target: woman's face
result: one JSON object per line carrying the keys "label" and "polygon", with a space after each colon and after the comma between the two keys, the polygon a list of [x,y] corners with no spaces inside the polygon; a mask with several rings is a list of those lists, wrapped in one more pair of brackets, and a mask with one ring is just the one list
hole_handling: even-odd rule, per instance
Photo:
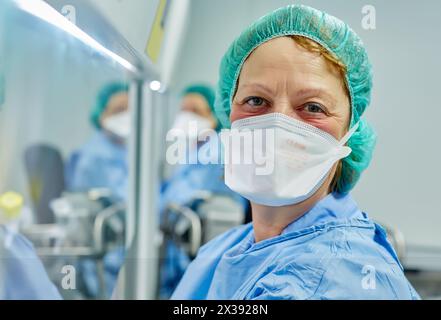
{"label": "woman's face", "polygon": [[[239,78],[237,90],[233,100],[230,118],[231,122],[244,118],[277,112],[281,113],[314,126],[330,134],[339,140],[344,136],[348,129],[350,121],[350,103],[341,73],[318,53],[311,52],[297,44],[291,37],[280,37],[267,42],[256,49],[245,62]],[[320,199],[322,195],[330,192],[330,186],[336,171],[338,163],[333,166],[327,179],[312,197],[297,205],[308,207]]]}
{"label": "woman's face", "polygon": [[100,123],[102,127],[104,122],[104,121],[110,117],[111,117],[117,114],[128,111],[129,107],[129,96],[127,92],[122,92],[114,94],[110,99],[105,109],[100,118]]}
{"label": "woman's face", "polygon": [[182,100],[181,106],[181,110],[184,111],[192,112],[210,121],[212,129],[213,129],[217,126],[217,122],[212,113],[209,105],[206,99],[202,95],[194,93],[191,93],[184,96]]}
{"label": "woman's face", "polygon": [[297,44],[291,37],[281,37],[269,41],[260,46],[252,53],[244,64],[239,78],[237,90],[234,98],[230,118],[231,122],[239,119],[276,112],[281,113],[314,126],[329,133],[337,139],[341,139],[348,130],[350,119],[350,103],[342,77],[337,68],[332,66],[320,54],[311,52]]}

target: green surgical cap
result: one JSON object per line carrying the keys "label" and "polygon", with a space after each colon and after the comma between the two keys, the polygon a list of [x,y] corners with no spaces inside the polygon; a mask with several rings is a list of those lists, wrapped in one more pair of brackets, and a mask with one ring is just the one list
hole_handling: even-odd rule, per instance
{"label": "green surgical cap", "polygon": [[187,95],[188,94],[198,94],[203,96],[207,102],[213,114],[214,114],[215,91],[214,88],[208,85],[202,84],[195,84],[187,87],[183,92],[183,96]]}
{"label": "green surgical cap", "polygon": [[348,87],[351,104],[351,126],[360,121],[360,125],[348,143],[353,152],[346,158],[342,160],[342,173],[337,184],[337,191],[341,193],[348,193],[360,178],[361,172],[367,168],[370,162],[375,145],[376,137],[371,127],[360,117],[370,103],[372,84],[372,68],[365,48],[361,40],[349,26],[340,20],[321,11],[302,5],[291,5],[279,9],[261,18],[245,30],[241,34],[231,45],[224,56],[221,62],[215,106],[216,115],[223,127],[230,128],[230,111],[240,73],[244,63],[251,53],[260,45],[274,38],[285,36],[297,35],[306,37],[320,44],[347,67],[346,82]]}
{"label": "green surgical cap", "polygon": [[[190,94],[198,94],[204,97],[208,104],[213,115],[214,117],[215,113],[214,107],[215,101],[215,91],[213,87],[209,85],[203,84],[195,84],[189,86],[184,90],[182,95],[184,96]],[[221,126],[218,120],[218,127],[216,130],[220,129]]]}
{"label": "green surgical cap", "polygon": [[124,83],[111,83],[102,88],[97,97],[96,103],[93,108],[91,114],[91,121],[96,128],[99,129],[101,128],[100,122],[100,118],[102,114],[105,110],[111,98],[116,94],[123,92],[128,92],[128,85]]}

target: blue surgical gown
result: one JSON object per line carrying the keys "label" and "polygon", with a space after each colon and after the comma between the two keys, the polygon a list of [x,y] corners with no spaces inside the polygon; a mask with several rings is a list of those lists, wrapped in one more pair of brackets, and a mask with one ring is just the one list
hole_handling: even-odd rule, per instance
{"label": "blue surgical gown", "polygon": [[98,131],[84,146],[72,154],[66,168],[66,177],[68,189],[75,192],[85,192],[91,189],[98,188],[106,188],[112,191],[112,195],[117,199],[123,201],[127,199],[128,177],[128,154],[126,146],[115,143],[102,131]]}
{"label": "blue surgical gown", "polygon": [[53,283],[49,280],[48,276],[43,266],[32,245],[26,238],[4,226],[0,226],[0,300],[57,300],[62,298]]}
{"label": "blue surgical gown", "polygon": [[252,224],[237,227],[219,236],[201,248],[196,259],[190,265],[173,295],[171,299],[348,299],[419,299],[419,296],[405,277],[402,267],[382,228],[370,220],[366,214],[360,211],[350,195],[342,195],[331,193],[320,201],[309,211],[286,227],[280,235],[255,243]]}

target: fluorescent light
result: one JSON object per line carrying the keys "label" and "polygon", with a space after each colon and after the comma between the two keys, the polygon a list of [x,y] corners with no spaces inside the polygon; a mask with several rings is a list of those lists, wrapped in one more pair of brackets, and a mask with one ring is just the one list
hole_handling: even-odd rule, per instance
{"label": "fluorescent light", "polygon": [[161,88],[161,82],[160,82],[156,80],[155,80],[151,82],[150,83],[150,89],[153,91],[159,91]]}
{"label": "fluorescent light", "polygon": [[136,68],[129,62],[123,58],[106,48],[82,30],[72,23],[48,4],[41,0],[15,0],[15,1],[19,8],[37,17],[70,34],[92,48],[109,57],[113,60],[117,62],[125,68],[133,72],[136,72]]}

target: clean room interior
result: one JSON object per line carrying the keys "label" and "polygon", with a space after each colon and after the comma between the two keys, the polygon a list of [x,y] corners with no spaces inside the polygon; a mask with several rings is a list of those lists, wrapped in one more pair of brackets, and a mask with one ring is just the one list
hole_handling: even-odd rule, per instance
{"label": "clean room interior", "polygon": [[[0,40],[0,199],[3,221],[32,242],[48,276],[64,299],[168,299],[171,293],[161,293],[162,280],[173,272],[162,264],[168,249],[166,239],[173,236],[158,213],[163,201],[161,195],[175,169],[166,160],[166,135],[179,111],[186,88],[194,83],[218,86],[220,61],[231,43],[245,28],[262,16],[278,8],[299,3],[322,10],[344,21],[360,36],[369,55],[373,72],[372,101],[363,116],[372,126],[378,137],[372,161],[351,193],[360,208],[386,229],[407,277],[423,299],[441,298],[441,211],[438,201],[441,155],[437,120],[441,113],[438,97],[439,76],[441,69],[438,23],[441,12],[441,2],[435,1],[365,1],[199,0],[80,0],[12,1],[1,4]],[[91,110],[99,104],[100,90],[112,83],[125,84],[130,114],[130,133],[123,144],[126,151],[124,182],[116,182],[125,189],[123,197],[113,197],[107,187],[97,184],[96,188],[69,190],[67,166],[72,156],[100,129],[91,122]],[[186,220],[173,230],[182,229],[179,240],[190,260],[194,259],[200,246],[219,234],[250,221],[250,208],[235,201],[225,193],[212,191],[202,185],[185,203],[173,203],[173,197],[180,198],[179,188],[171,197],[166,210]],[[72,276],[76,285],[66,284],[66,276]],[[65,270],[65,266],[73,266],[74,273]],[[179,254],[174,253],[171,259],[180,260]],[[41,147],[32,154],[32,146]],[[43,155],[48,160],[38,161]]]}

